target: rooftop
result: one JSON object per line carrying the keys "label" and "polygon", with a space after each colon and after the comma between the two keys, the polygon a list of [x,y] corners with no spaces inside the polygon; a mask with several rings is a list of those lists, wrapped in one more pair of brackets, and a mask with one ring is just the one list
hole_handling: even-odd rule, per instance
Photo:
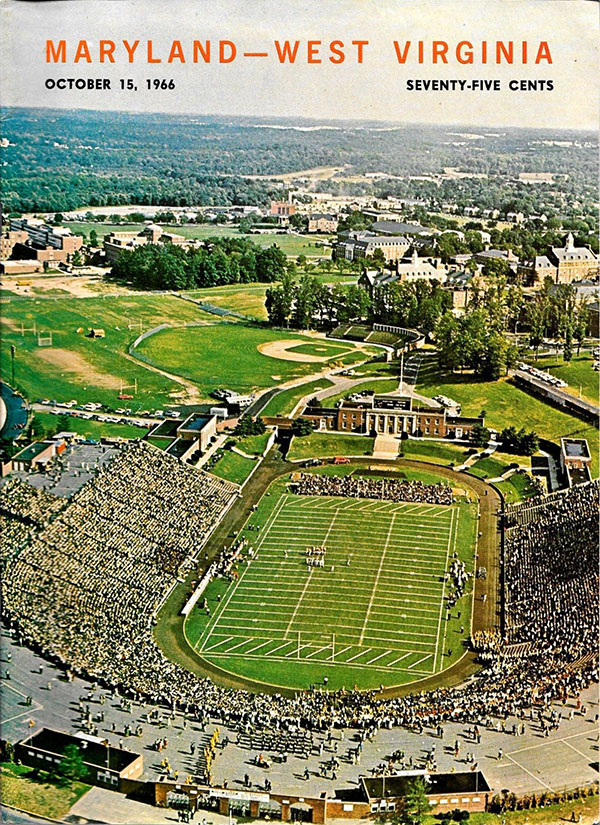
{"label": "rooftop", "polygon": [[29,745],[56,755],[62,755],[66,746],[76,744],[80,749],[80,753],[84,761],[89,764],[104,768],[108,766],[111,770],[120,772],[138,757],[138,754],[123,750],[110,745],[75,736],[48,728],[43,728],[27,739],[23,740],[22,744]]}
{"label": "rooftop", "polygon": [[586,439],[565,439],[561,439],[564,454],[568,457],[590,458],[590,454],[588,444]]}
{"label": "rooftop", "polygon": [[199,432],[206,426],[213,416],[192,414],[178,427],[178,431],[195,431]]}
{"label": "rooftop", "polygon": [[[468,772],[444,773],[427,775],[425,779],[429,785],[428,794],[444,794],[478,792],[489,791],[489,786],[481,771],[466,771]],[[390,797],[404,796],[417,776],[422,775],[417,772],[406,773],[388,777],[366,778],[362,780],[368,800]]]}

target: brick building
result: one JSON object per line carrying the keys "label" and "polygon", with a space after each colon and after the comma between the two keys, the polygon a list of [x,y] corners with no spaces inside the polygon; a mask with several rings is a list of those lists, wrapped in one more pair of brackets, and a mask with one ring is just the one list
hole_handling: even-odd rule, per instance
{"label": "brick building", "polygon": [[331,430],[351,433],[420,436],[432,438],[467,438],[476,424],[483,424],[484,419],[449,415],[446,407],[413,407],[413,398],[388,395],[352,396],[339,402],[337,408],[329,409],[308,406],[303,413],[303,417],[312,420],[317,430]]}
{"label": "brick building", "polygon": [[550,277],[556,284],[572,282],[597,277],[599,272],[599,259],[589,246],[581,247],[576,247],[572,233],[568,233],[564,247],[549,247],[547,253],[536,257],[518,268],[518,272],[527,283],[542,283],[546,277]]}
{"label": "brick building", "polygon": [[15,745],[15,755],[23,764],[39,769],[50,771],[55,770],[63,758],[66,747],[70,745],[76,746],[87,770],[87,775],[82,779],[89,783],[116,790],[121,790],[125,782],[137,779],[143,772],[143,755],[112,746],[103,738],[82,733],[73,735],[48,728],[42,728]]}
{"label": "brick building", "polygon": [[155,224],[150,224],[138,233],[132,232],[112,232],[104,236],[104,247],[107,263],[112,263],[125,251],[131,251],[137,247],[148,244],[171,244],[179,246],[187,245],[191,243],[182,235],[170,232],[166,232],[159,226]]}

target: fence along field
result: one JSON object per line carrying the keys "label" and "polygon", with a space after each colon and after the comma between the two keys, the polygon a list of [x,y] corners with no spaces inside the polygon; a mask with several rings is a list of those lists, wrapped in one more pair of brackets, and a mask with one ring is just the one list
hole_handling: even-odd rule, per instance
{"label": "fence along field", "polygon": [[[208,599],[211,610],[215,609],[210,619],[190,617],[186,625],[187,640],[202,657],[222,669],[280,686],[304,688],[327,679],[328,688],[389,686],[414,681],[445,669],[461,655],[463,649],[457,628],[456,611],[453,622],[446,621],[447,584],[443,578],[455,549],[472,572],[474,556],[474,506],[463,503],[450,506],[294,495],[283,492],[274,502],[265,498],[250,521],[251,529],[243,531],[257,555],[249,564],[241,564],[239,581],[220,591],[220,601]],[[307,567],[306,547],[322,545],[326,548],[323,567]],[[470,589],[461,601],[461,619],[468,635],[471,595]]]}

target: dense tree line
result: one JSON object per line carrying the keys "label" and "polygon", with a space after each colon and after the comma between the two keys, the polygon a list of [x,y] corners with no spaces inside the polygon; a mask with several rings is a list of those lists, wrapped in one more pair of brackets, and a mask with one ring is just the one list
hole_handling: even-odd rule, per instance
{"label": "dense tree line", "polygon": [[552,280],[547,278],[542,288],[528,303],[525,312],[525,321],[529,330],[529,342],[536,352],[536,357],[545,338],[562,341],[563,357],[567,362],[572,359],[574,346],[576,346],[578,355],[586,336],[589,332],[590,316],[586,301],[578,302],[576,298],[576,289],[570,284],[561,284],[554,290]]}
{"label": "dense tree line", "polygon": [[423,280],[412,282],[398,282],[374,288],[372,297],[361,287],[353,285],[346,287],[339,285],[332,287],[307,274],[295,281],[289,272],[277,284],[267,289],[265,304],[271,324],[278,327],[287,326],[302,329],[318,326],[331,327],[337,324],[357,322],[382,323],[421,329],[425,332],[432,331],[443,313],[452,303],[451,295],[434,282]]}
{"label": "dense tree line", "polygon": [[[88,205],[115,205],[125,203],[147,203],[169,205],[264,203],[276,190],[266,181],[250,180],[249,176],[282,174],[320,166],[344,166],[339,178],[324,182],[321,187],[349,194],[394,195],[423,202],[436,212],[444,200],[456,202],[461,209],[470,204],[531,212],[554,210],[556,214],[576,214],[575,209],[592,215],[598,174],[597,136],[562,130],[559,144],[553,131],[508,129],[466,143],[448,138],[451,133],[436,125],[405,125],[396,129],[380,129],[378,124],[357,124],[305,131],[302,120],[280,120],[271,124],[249,119],[177,115],[9,108],[4,111],[3,134],[10,144],[3,149],[2,199],[6,210],[37,211],[65,210]],[[514,181],[523,170],[552,172],[558,176],[556,185],[532,187]],[[485,177],[421,179],[429,175],[441,175],[448,166]],[[356,182],[342,179],[376,170],[390,174],[390,179]]]}
{"label": "dense tree line", "polygon": [[200,246],[185,249],[169,244],[148,244],[122,253],[112,266],[111,276],[143,289],[162,290],[176,290],[211,287],[237,283],[262,282],[273,282],[283,277],[286,271],[286,256],[278,246],[272,246],[264,249],[242,238],[227,238],[209,239]]}

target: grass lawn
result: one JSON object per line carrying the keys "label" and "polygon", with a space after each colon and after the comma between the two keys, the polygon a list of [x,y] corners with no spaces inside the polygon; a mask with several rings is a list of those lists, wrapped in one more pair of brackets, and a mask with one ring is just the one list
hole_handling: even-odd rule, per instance
{"label": "grass lawn", "polygon": [[394,378],[383,378],[378,380],[364,381],[359,384],[352,390],[345,390],[341,393],[327,397],[322,400],[323,407],[330,408],[334,408],[337,402],[351,394],[355,393],[359,393],[365,390],[369,390],[379,394],[384,393],[389,393],[395,391],[398,387],[398,380]]}
{"label": "grass lawn", "polygon": [[[153,364],[195,382],[206,399],[215,388],[224,387],[244,393],[276,385],[280,382],[318,372],[321,364],[296,362],[260,354],[258,345],[268,342],[286,340],[314,344],[314,340],[298,334],[241,324],[220,323],[212,326],[171,329],[162,331],[140,343],[138,351]],[[349,355],[355,359],[366,357],[356,352]]]}
{"label": "grass lawn", "polygon": [[199,290],[187,291],[184,294],[207,303],[247,315],[262,321],[268,318],[265,306],[265,295],[268,284],[238,284]]}
{"label": "grass lawn", "polygon": [[400,362],[398,361],[387,362],[381,361],[372,361],[374,362],[367,363],[357,366],[355,371],[357,375],[372,376],[382,376],[396,377],[399,381],[400,373]]}
{"label": "grass lawn", "polygon": [[219,477],[238,484],[242,484],[250,474],[256,465],[256,460],[247,458],[229,450],[224,450],[221,457],[210,469],[211,473]]}
{"label": "grass lawn", "polygon": [[[184,626],[187,640],[203,657],[225,670],[286,687],[306,688],[328,677],[328,689],[355,686],[362,688],[403,684],[443,670],[463,655],[459,626],[469,627],[471,598],[467,596],[461,603],[462,618],[441,622],[445,586],[443,578],[449,554],[455,550],[472,571],[476,523],[476,508],[462,501],[449,507],[291,494],[285,487],[285,479],[273,483],[241,534],[258,553],[251,565],[238,564],[239,581],[207,592],[211,617],[195,610]],[[324,567],[307,568],[305,559],[307,546],[326,546]],[[409,576],[418,571],[419,587],[410,584]],[[408,595],[400,607],[396,600]],[[248,528],[260,526],[260,534]]]}
{"label": "grass lawn", "polygon": [[[148,430],[128,425],[100,421],[86,420],[69,415],[67,431],[74,432],[92,439],[98,440],[102,437],[142,438]],[[60,416],[55,416],[49,413],[43,413],[35,412],[35,419],[40,421],[47,433],[58,432],[57,423]]]}
{"label": "grass lawn", "polygon": [[511,425],[535,430],[539,436],[558,442],[562,436],[587,438],[592,456],[592,475],[597,478],[599,469],[598,457],[599,437],[598,429],[586,422],[553,407],[521,390],[506,379],[492,382],[478,380],[467,374],[450,374],[429,366],[419,372],[417,391],[432,397],[438,394],[444,394],[460,402],[463,416],[477,416],[482,410],[486,411],[486,426],[499,430]]}
{"label": "grass lawn", "polygon": [[508,469],[508,465],[492,456],[479,459],[467,469],[475,475],[482,478],[493,478],[499,476]]}
{"label": "grass lawn", "polygon": [[457,465],[462,463],[466,457],[468,445],[463,446],[449,442],[442,442],[426,441],[418,439],[408,439],[401,442],[401,452],[408,458],[412,458],[433,463],[445,464],[445,463]]}
{"label": "grass lawn", "polygon": [[[296,257],[303,254],[307,257],[321,257],[330,255],[330,249],[316,245],[328,240],[328,236],[319,235],[301,236],[286,233],[276,234],[241,234],[236,225],[228,226],[207,224],[191,225],[163,225],[164,231],[182,235],[189,239],[204,239],[218,237],[242,237],[250,240],[258,246],[263,247],[269,247],[275,244],[281,248],[286,255]],[[113,232],[138,232],[145,228],[145,224],[118,224],[91,222],[84,221],[80,222],[69,221],[62,224],[76,233],[83,233],[88,237],[92,229],[96,231],[99,241],[102,241],[104,235]]]}
{"label": "grass lawn", "polygon": [[323,433],[319,432],[314,432],[308,436],[294,437],[287,458],[291,460],[305,459],[313,457],[358,456],[372,454],[374,439],[367,436],[342,434],[334,432]]}
{"label": "grass lawn", "polygon": [[340,343],[330,344],[323,341],[318,343],[313,343],[301,344],[291,347],[289,351],[306,355],[329,358],[334,356],[344,354],[353,348],[352,345],[346,346]]}
{"label": "grass lawn", "polygon": [[48,780],[48,775],[42,772],[39,777],[33,778],[34,770],[25,766],[18,766],[13,763],[2,763],[1,769],[2,783],[1,797],[3,804],[12,806],[28,812],[53,819],[60,820],[68,814],[72,807],[92,786],[79,782],[69,782],[62,786]]}
{"label": "grass lawn", "polygon": [[[542,807],[516,811],[506,811],[501,814],[495,814],[487,812],[472,812],[468,821],[469,825],[500,825],[504,822],[508,825],[547,825],[547,823],[558,823],[571,821],[571,813],[575,812],[575,821],[578,821],[578,816],[581,812],[583,823],[597,821],[598,803],[598,795],[594,794],[583,799],[575,800],[549,805]],[[439,824],[440,819],[432,816],[426,816],[423,821],[424,825],[432,825]],[[535,793],[538,798],[541,794]]]}
{"label": "grass lawn", "polygon": [[266,447],[268,441],[271,435],[271,431],[269,430],[264,433],[257,435],[251,435],[243,437],[237,439],[236,445],[238,448],[251,455],[262,455]]}
{"label": "grass lawn", "polygon": [[505,481],[498,485],[498,489],[502,492],[507,502],[511,503],[523,500],[537,494],[537,489],[532,483],[529,476],[521,473],[514,473]]}
{"label": "grass lawn", "polygon": [[289,415],[301,398],[306,396],[310,397],[319,390],[325,389],[333,385],[333,382],[326,378],[322,378],[280,392],[270,399],[261,415],[266,416],[270,416]]}
{"label": "grass lawn", "polygon": [[[193,304],[169,295],[137,295],[81,299],[18,299],[2,306],[1,368],[4,375],[11,375],[10,346],[15,345],[15,379],[17,386],[31,400],[44,397],[61,401],[75,399],[80,403],[95,401],[114,407],[121,405],[117,398],[121,381],[130,386],[137,378],[138,392],[130,405],[133,410],[161,406],[182,390],[182,386],[126,357],[128,347],[140,333],[139,328],[128,329],[128,325],[141,321],[144,331],[164,323],[178,324],[189,321],[215,320]],[[36,335],[31,331],[21,334],[21,328],[31,329],[35,323],[37,331],[52,331],[52,346],[39,347]],[[89,327],[102,327],[105,331],[105,338],[91,339],[85,336]]]}
{"label": "grass lawn", "polygon": [[525,359],[530,363],[540,369],[546,371],[567,382],[569,386],[562,389],[579,397],[580,389],[582,397],[594,404],[598,404],[600,373],[593,370],[594,359],[591,354],[586,352],[578,356],[574,356],[570,363],[564,362],[560,355],[541,356],[537,361],[530,358]]}

